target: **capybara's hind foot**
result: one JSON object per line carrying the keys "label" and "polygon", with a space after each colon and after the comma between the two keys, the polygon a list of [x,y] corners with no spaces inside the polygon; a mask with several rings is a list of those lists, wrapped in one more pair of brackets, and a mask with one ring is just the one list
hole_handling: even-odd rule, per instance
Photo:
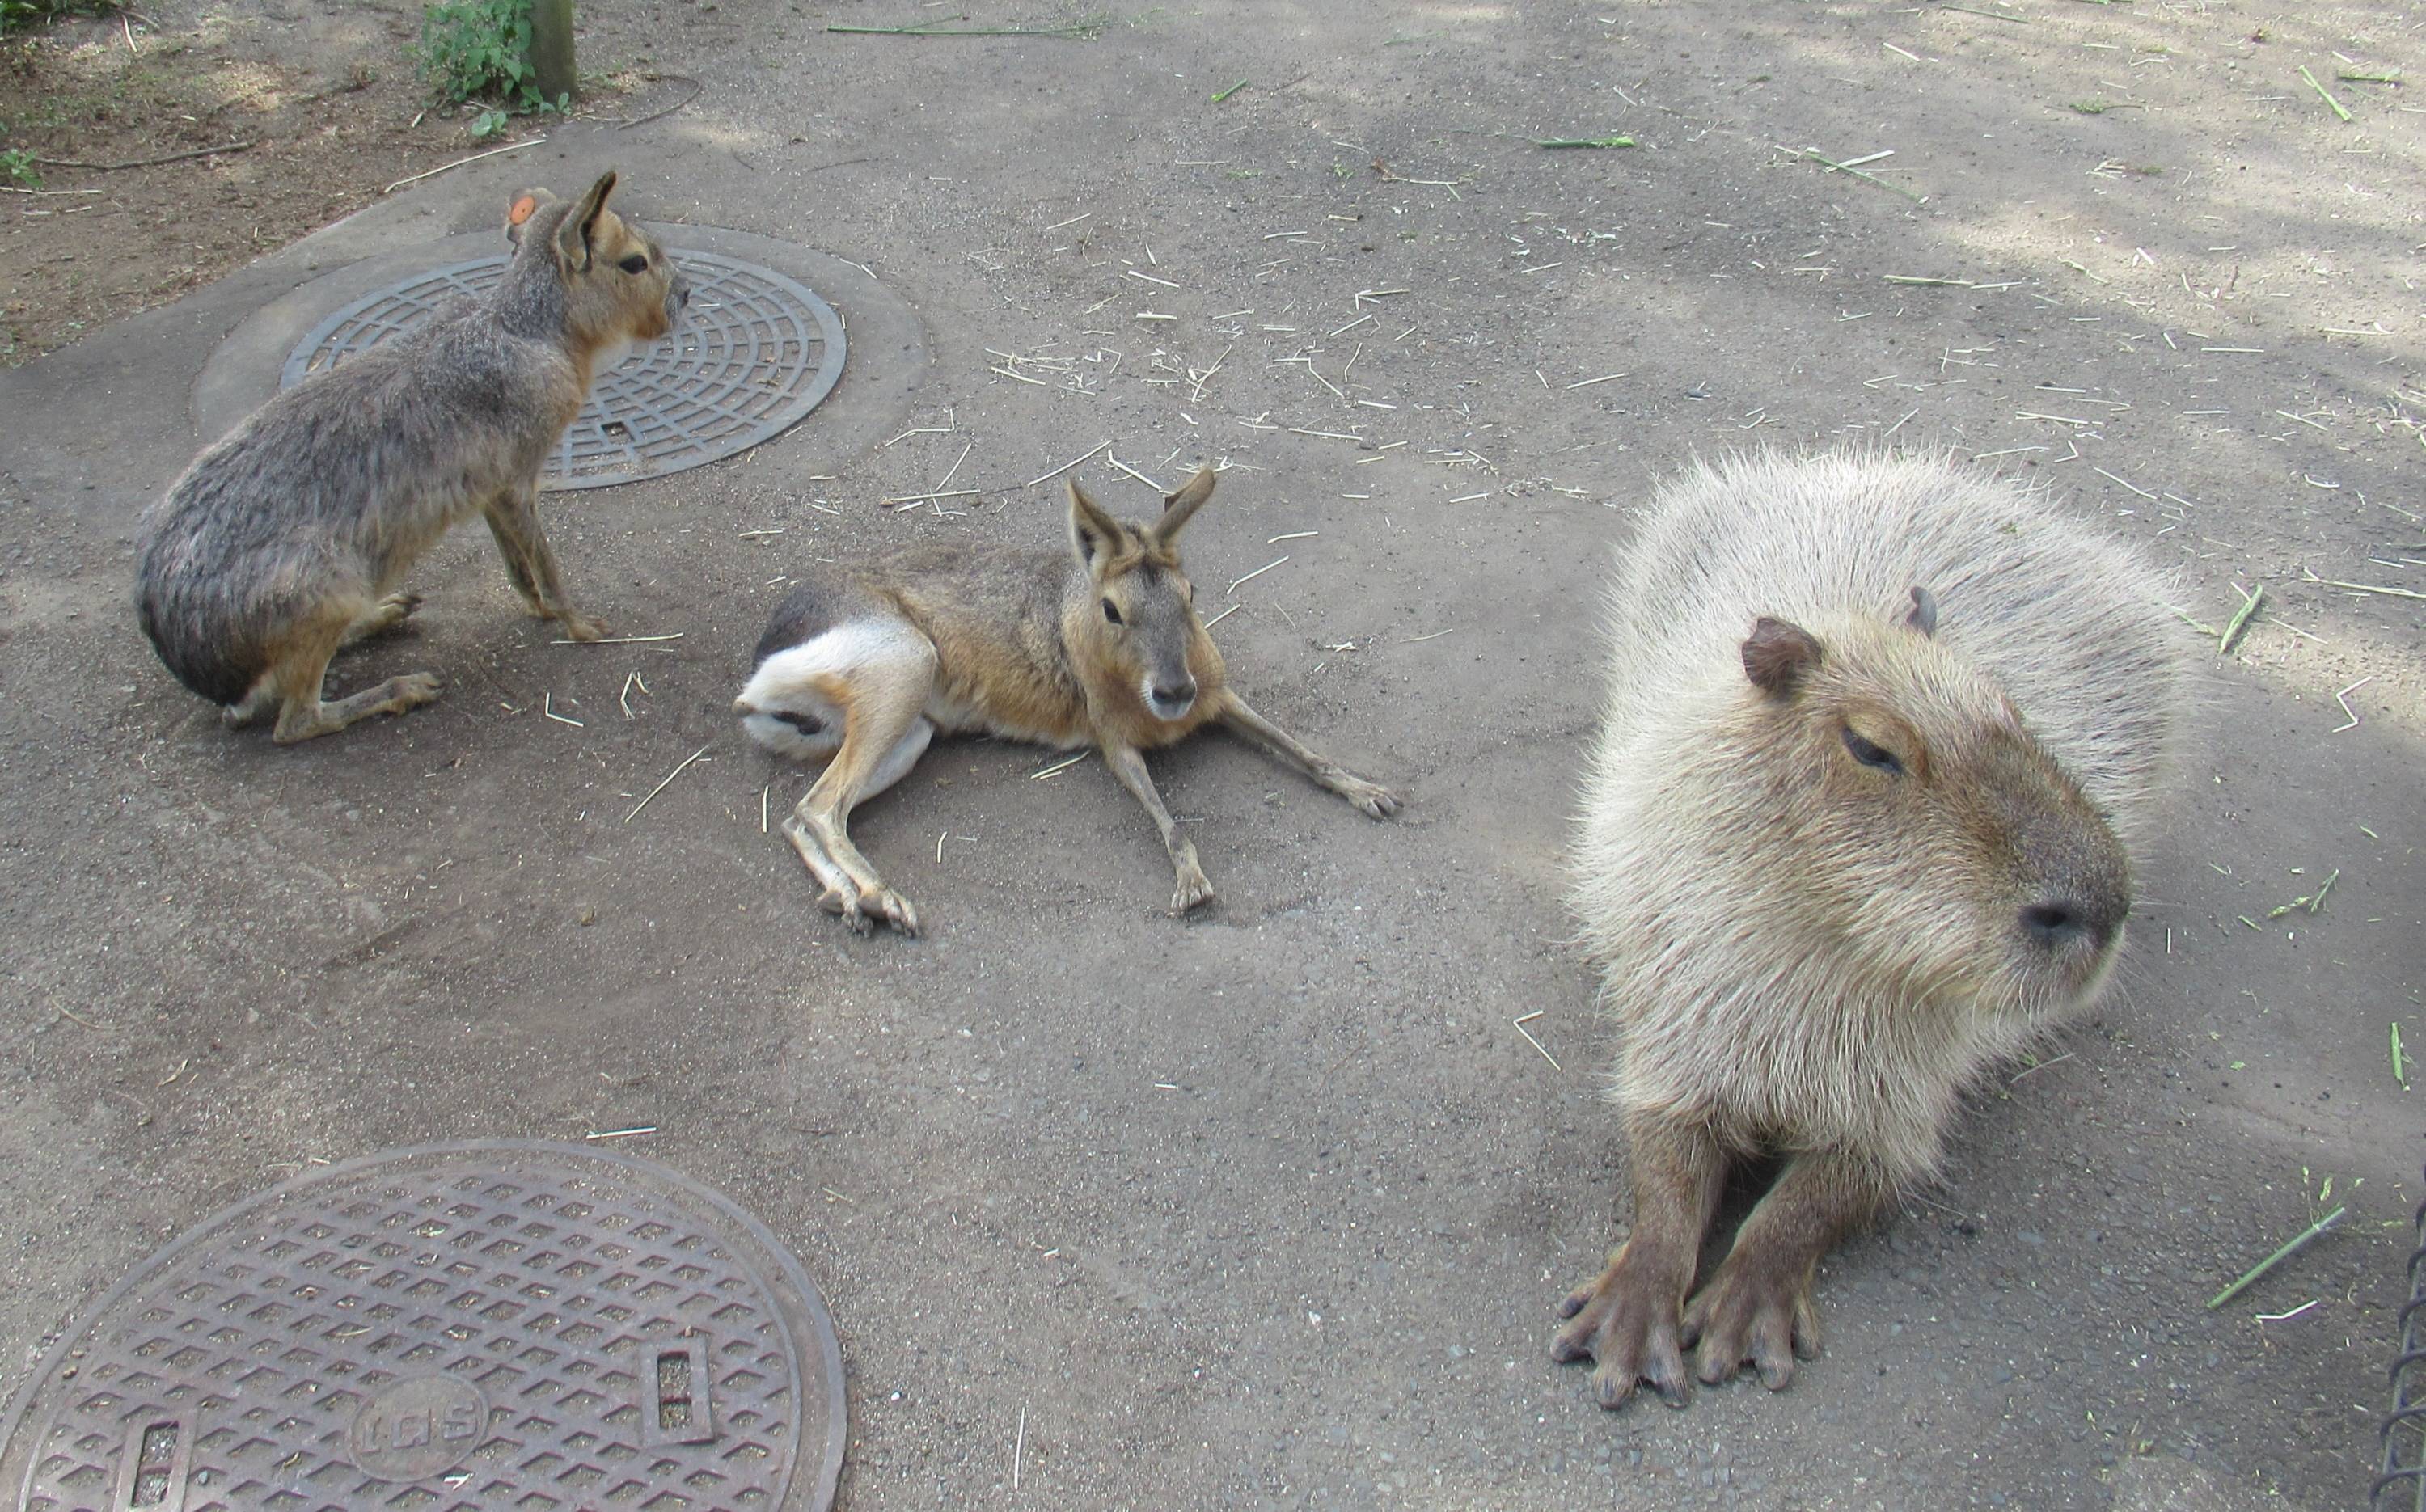
{"label": "capybara's hind foot", "polygon": [[1671,1407],[1686,1407],[1691,1391],[1679,1336],[1679,1287],[1634,1273],[1643,1267],[1628,1264],[1627,1249],[1622,1248],[1598,1279],[1570,1294],[1560,1306],[1559,1316],[1569,1321],[1554,1340],[1552,1359],[1561,1363],[1589,1358],[1596,1363],[1592,1381],[1595,1400],[1605,1408],[1619,1408],[1631,1398],[1639,1381],[1648,1380]]}
{"label": "capybara's hind foot", "polygon": [[272,737],[276,744],[292,744],[339,731],[363,718],[380,714],[399,714],[436,700],[442,684],[435,676],[424,672],[399,676],[334,702],[316,700],[291,700],[284,704]]}
{"label": "capybara's hind foot", "polygon": [[592,642],[603,638],[607,634],[607,627],[603,621],[577,612],[567,611],[554,616],[563,632],[565,638],[577,642]]}

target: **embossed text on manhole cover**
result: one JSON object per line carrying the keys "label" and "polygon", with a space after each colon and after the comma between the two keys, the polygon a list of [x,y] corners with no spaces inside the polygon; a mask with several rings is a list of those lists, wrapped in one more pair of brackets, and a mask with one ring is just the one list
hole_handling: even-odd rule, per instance
{"label": "embossed text on manhole cover", "polygon": [[718,1195],[664,1167],[574,1147],[490,1141],[401,1151],[312,1172],[210,1219],[145,1263],[65,1333],[0,1427],[0,1493],[14,1492],[21,1512],[473,1512],[498,1507],[538,1512],[825,1512],[835,1492],[846,1430],[840,1353],[817,1291],[765,1228]]}
{"label": "embossed text on manhole cover", "polygon": [[[715,253],[675,248],[671,256],[691,281],[691,298],[673,332],[597,377],[590,400],[547,464],[542,489],[581,489],[635,481],[693,467],[744,451],[796,424],[828,395],[841,376],[847,348],[842,324],[831,307],[799,281],[774,270]],[[455,298],[483,293],[500,278],[509,254],[500,253],[411,276],[337,310],[306,335],[288,356],[280,378],[283,388],[422,323]]]}

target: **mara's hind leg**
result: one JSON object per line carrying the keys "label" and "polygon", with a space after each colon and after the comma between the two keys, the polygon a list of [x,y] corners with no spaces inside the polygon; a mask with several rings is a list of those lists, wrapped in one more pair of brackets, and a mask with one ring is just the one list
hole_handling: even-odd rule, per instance
{"label": "mara's hind leg", "polygon": [[291,744],[339,731],[363,718],[379,714],[400,713],[436,699],[440,685],[436,677],[423,672],[395,677],[332,703],[321,698],[328,661],[347,640],[354,625],[384,612],[380,606],[360,614],[344,603],[330,603],[289,629],[275,651],[269,672],[235,710],[251,716],[273,692],[281,706],[272,739],[279,744]]}
{"label": "mara's hind leg", "polygon": [[922,714],[934,674],[936,655],[930,641],[907,623],[877,619],[844,623],[765,661],[741,698],[745,725],[761,743],[788,753],[807,754],[834,742],[827,767],[783,825],[786,837],[827,891],[820,903],[863,932],[879,920],[913,936],[919,929],[915,909],[883,881],[848,835],[848,821],[855,805],[898,781],[924,751],[934,729]]}
{"label": "mara's hind leg", "polygon": [[[340,650],[399,628],[422,601],[417,593],[396,593],[384,596],[369,610],[353,619],[345,629],[338,646]],[[239,701],[223,706],[219,714],[223,724],[230,729],[248,727],[284,701],[276,669],[264,673]]]}
{"label": "mara's hind leg", "polygon": [[[826,911],[843,916],[858,930],[865,932],[871,915],[890,923],[904,933],[914,936],[918,928],[914,907],[884,884],[846,835],[847,808],[827,826],[818,826],[810,807],[817,795],[815,787],[782,826],[786,837],[824,888],[818,904]],[[930,741],[934,726],[920,716],[886,748],[852,801],[862,802],[895,784],[915,764]],[[849,864],[837,858],[826,836],[834,837]]]}
{"label": "mara's hind leg", "polygon": [[422,601],[420,595],[407,591],[384,595],[366,612],[355,619],[345,630],[342,645],[348,647],[400,628]]}

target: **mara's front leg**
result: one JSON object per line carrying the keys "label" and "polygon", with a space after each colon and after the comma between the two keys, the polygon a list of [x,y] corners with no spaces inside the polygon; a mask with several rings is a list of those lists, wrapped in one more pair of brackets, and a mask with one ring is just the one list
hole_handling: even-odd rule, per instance
{"label": "mara's front leg", "polygon": [[1295,768],[1376,819],[1395,814],[1401,801],[1394,792],[1361,778],[1308,748],[1254,711],[1233,690],[1225,690],[1225,703],[1221,718],[1226,726],[1256,743],[1275,758]]}
{"label": "mara's front leg", "polygon": [[574,609],[564,595],[557,564],[538,520],[535,480],[493,500],[483,511],[515,588],[532,616],[557,620],[568,638],[577,641],[595,641],[606,634],[605,624]]}
{"label": "mara's front leg", "polygon": [[1170,908],[1174,915],[1184,914],[1216,896],[1201,868],[1192,843],[1181,834],[1154,785],[1140,753],[1131,746],[1107,743],[1102,749],[1107,764],[1120,782],[1141,803],[1155,822],[1175,870],[1175,889]]}

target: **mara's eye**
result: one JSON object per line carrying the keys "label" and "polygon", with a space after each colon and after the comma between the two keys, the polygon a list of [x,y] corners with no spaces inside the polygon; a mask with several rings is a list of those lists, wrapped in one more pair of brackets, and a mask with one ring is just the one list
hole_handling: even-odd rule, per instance
{"label": "mara's eye", "polygon": [[635,253],[622,259],[618,265],[627,273],[637,275],[646,271],[649,265],[649,260],[646,254]]}
{"label": "mara's eye", "polygon": [[1113,602],[1108,598],[1102,601],[1101,608],[1106,619],[1112,625],[1120,625],[1124,623],[1123,618]]}
{"label": "mara's eye", "polygon": [[1848,726],[1843,731],[1843,741],[1850,753],[1863,764],[1894,775],[1900,775],[1903,770],[1902,764],[1892,752],[1864,738]]}

